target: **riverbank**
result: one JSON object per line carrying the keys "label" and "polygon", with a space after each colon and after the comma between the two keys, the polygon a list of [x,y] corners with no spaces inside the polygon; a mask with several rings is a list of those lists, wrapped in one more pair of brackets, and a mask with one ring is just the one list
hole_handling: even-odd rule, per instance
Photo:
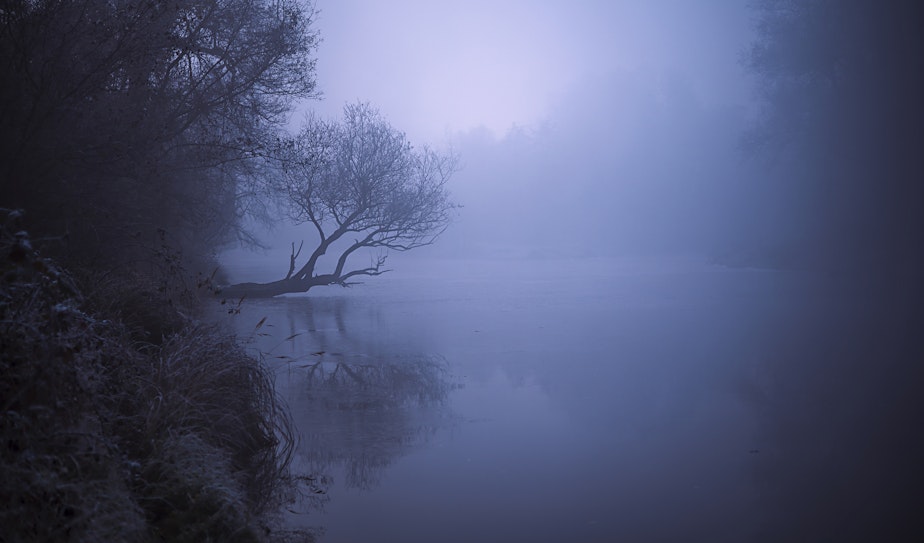
{"label": "riverbank", "polygon": [[78,270],[71,274],[34,250],[14,211],[0,230],[0,532],[0,541],[312,541],[311,534],[276,530],[279,507],[297,497],[295,479],[288,470],[295,439],[287,412],[277,399],[271,378],[259,361],[245,353],[232,336],[217,327],[196,322],[194,295],[181,301],[167,296],[162,286],[141,276],[82,278]]}

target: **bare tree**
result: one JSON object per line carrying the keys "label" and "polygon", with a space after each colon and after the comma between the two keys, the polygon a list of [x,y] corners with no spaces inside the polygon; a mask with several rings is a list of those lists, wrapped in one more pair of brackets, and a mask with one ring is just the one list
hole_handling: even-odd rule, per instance
{"label": "bare tree", "polygon": [[[295,223],[309,225],[317,237],[317,245],[301,268],[296,266],[303,245],[296,250],[293,242],[288,272],[283,279],[266,284],[248,283],[234,285],[223,290],[225,296],[270,297],[285,293],[303,292],[320,285],[350,285],[353,278],[359,276],[376,276],[389,271],[383,268],[389,250],[404,251],[431,244],[447,227],[455,205],[449,200],[446,183],[458,164],[453,154],[442,154],[426,147],[419,149],[412,147],[403,133],[392,127],[373,106],[363,103],[345,105],[343,122],[330,122],[310,115],[298,136],[287,144],[280,154],[282,173],[278,192],[283,196],[288,213]],[[378,253],[367,267],[348,268],[348,259],[361,249],[373,249]],[[336,262],[327,273],[318,273],[319,259],[334,248],[339,252]]]}

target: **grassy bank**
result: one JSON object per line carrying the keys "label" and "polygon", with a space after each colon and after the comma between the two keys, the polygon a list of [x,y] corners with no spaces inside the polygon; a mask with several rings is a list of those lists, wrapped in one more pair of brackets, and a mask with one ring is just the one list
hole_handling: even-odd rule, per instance
{"label": "grassy bank", "polygon": [[275,514],[296,490],[287,469],[294,442],[287,413],[278,403],[271,380],[259,362],[246,354],[229,334],[191,319],[195,305],[166,297],[157,283],[140,276],[103,279],[70,274],[34,250],[15,213],[9,214],[0,230],[0,464],[0,542],[37,541],[253,541],[310,540],[310,536],[276,530]]}

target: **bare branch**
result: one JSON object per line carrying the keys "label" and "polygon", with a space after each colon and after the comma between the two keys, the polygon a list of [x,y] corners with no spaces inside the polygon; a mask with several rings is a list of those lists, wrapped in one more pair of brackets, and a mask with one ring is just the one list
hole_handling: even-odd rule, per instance
{"label": "bare branch", "polygon": [[[383,268],[386,256],[379,255],[370,266],[346,272],[349,259],[363,248],[403,251],[432,244],[447,227],[456,206],[450,201],[446,185],[459,162],[453,154],[442,154],[426,147],[418,150],[411,146],[404,134],[392,127],[374,107],[364,103],[346,105],[341,123],[329,122],[308,115],[300,133],[290,142],[285,142],[280,158],[284,182],[280,193],[286,197],[290,216],[299,222],[312,224],[319,235],[318,244],[304,265],[296,271],[294,243],[286,282],[291,280],[291,288],[304,290],[319,285],[350,285],[349,279],[359,276],[377,276],[388,271]],[[341,250],[331,273],[314,274],[320,258],[347,234],[356,235],[353,242]]]}
{"label": "bare branch", "polygon": [[290,264],[288,272],[285,279],[290,279],[294,271],[295,267],[296,261],[302,249],[304,243],[304,239],[300,243],[297,253],[294,246],[294,242],[292,242],[292,252],[290,258]]}

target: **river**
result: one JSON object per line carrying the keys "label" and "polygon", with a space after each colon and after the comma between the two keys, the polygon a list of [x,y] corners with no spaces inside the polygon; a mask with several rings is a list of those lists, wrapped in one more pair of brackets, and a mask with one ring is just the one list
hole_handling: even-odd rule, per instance
{"label": "river", "polygon": [[695,259],[598,259],[546,260],[404,260],[398,270],[351,288],[319,288],[306,295],[245,302],[229,320],[276,372],[278,389],[288,402],[302,438],[296,460],[301,468],[329,477],[326,493],[317,495],[319,508],[289,517],[292,525],[322,527],[322,542],[615,541],[752,541],[760,524],[761,464],[773,456],[773,446],[761,437],[761,414],[775,385],[771,360],[777,350],[767,328],[797,318],[807,289],[799,274],[717,267]]}

